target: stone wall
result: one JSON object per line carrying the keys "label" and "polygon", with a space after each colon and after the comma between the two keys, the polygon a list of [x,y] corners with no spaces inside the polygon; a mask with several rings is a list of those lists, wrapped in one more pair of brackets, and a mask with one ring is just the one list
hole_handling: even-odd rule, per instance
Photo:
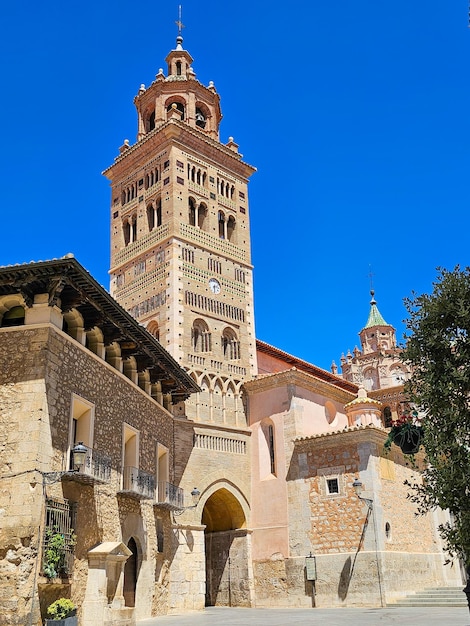
{"label": "stone wall", "polygon": [[[151,501],[137,500],[119,492],[121,487],[123,422],[140,431],[139,467],[147,472],[156,473],[156,442],[173,451],[173,420],[171,415],[128,379],[62,332],[51,326],[1,329],[0,374],[0,469],[2,477],[0,496],[0,570],[2,577],[0,611],[4,625],[24,624],[29,616],[33,597],[33,624],[40,624],[39,607],[43,609],[57,594],[70,596],[80,606],[84,600],[88,567],[87,551],[103,541],[127,541],[133,535],[138,547],[139,577],[137,587],[136,616],[141,619],[155,613],[167,613],[172,534],[169,511],[154,507]],[[110,483],[95,486],[60,480],[44,488],[48,497],[65,498],[77,503],[75,560],[72,579],[50,584],[41,574],[41,534],[37,531],[43,523],[42,472],[67,470],[72,393],[95,405],[93,447],[110,456],[112,467]],[[165,539],[163,553],[157,553],[157,516],[162,520]]]}

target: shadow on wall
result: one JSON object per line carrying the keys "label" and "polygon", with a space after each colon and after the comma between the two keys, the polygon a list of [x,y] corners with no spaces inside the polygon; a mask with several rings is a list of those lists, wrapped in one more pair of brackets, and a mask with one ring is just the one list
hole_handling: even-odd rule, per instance
{"label": "shadow on wall", "polygon": [[351,560],[351,557],[348,557],[345,562],[340,575],[338,587],[338,597],[343,601],[345,600],[348,594],[349,587],[353,572]]}

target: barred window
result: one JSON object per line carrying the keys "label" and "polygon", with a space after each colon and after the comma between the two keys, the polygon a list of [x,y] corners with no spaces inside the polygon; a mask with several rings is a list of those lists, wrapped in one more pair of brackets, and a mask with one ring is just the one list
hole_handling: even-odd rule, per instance
{"label": "barred window", "polygon": [[43,538],[43,572],[49,578],[67,577],[72,573],[73,563],[73,551],[75,543],[74,529],[76,514],[76,504],[68,500],[50,499],[46,499],[46,511],[45,526]]}

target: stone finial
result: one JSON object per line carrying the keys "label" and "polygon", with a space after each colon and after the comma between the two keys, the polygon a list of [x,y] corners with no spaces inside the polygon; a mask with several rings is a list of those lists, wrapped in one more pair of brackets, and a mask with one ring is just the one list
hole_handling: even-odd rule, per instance
{"label": "stone finial", "polygon": [[129,141],[128,139],[125,139],[123,144],[119,149],[119,153],[122,154],[122,153],[130,148]]}
{"label": "stone finial", "polygon": [[334,360],[333,359],[331,366],[331,370],[332,374],[337,375],[338,371],[338,368]]}
{"label": "stone finial", "polygon": [[235,152],[238,152],[238,144],[235,143],[233,137],[229,137],[229,139],[226,145],[232,150]]}
{"label": "stone finial", "polygon": [[138,92],[138,95],[141,95],[146,91],[145,86],[144,84],[141,84]]}

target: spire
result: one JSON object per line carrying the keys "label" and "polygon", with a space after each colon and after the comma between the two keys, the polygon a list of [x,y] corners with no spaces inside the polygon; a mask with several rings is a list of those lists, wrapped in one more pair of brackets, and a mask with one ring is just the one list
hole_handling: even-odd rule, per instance
{"label": "spire", "polygon": [[179,5],[178,10],[178,20],[175,22],[178,28],[178,35],[176,39],[176,50],[182,50],[182,44],[183,40],[182,33],[182,29],[185,27],[182,22],[182,5]]}
{"label": "spire", "polygon": [[371,307],[368,319],[366,324],[364,328],[370,328],[376,326],[388,326],[387,322],[384,319],[380,313],[377,307],[377,303],[374,296],[375,292],[372,288],[370,292],[372,298],[370,302]]}

